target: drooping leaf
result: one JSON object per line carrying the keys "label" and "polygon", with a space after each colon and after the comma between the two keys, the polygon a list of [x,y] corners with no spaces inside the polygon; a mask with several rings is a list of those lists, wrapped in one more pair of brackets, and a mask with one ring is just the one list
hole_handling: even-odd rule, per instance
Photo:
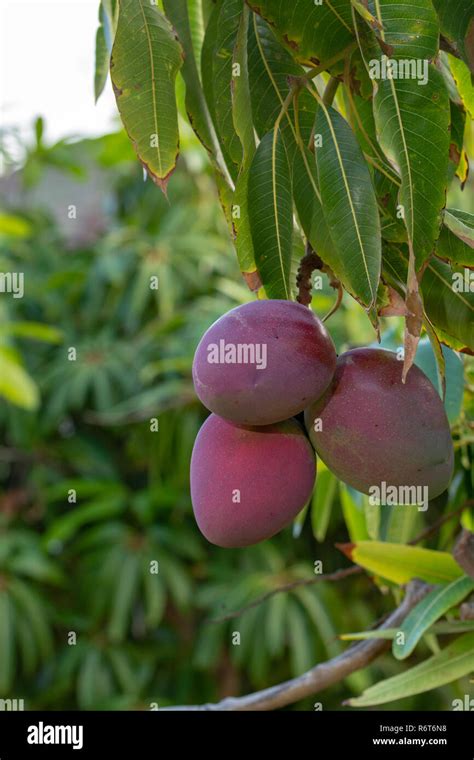
{"label": "drooping leaf", "polygon": [[311,521],[313,534],[317,541],[321,542],[325,540],[326,535],[330,519],[337,486],[337,478],[326,468],[319,472],[312,500],[311,511]]}
{"label": "drooping leaf", "polygon": [[[267,23],[254,13],[249,22],[248,57],[249,80],[253,114],[253,121],[257,134],[262,137],[273,128],[289,90],[289,78],[300,77],[304,75],[304,69],[296,63],[292,56],[280,43]],[[307,91],[299,93],[298,104],[298,112],[300,128],[303,140],[307,144],[312,130],[316,108],[313,99]],[[292,139],[294,151],[296,134],[294,124],[295,118],[293,106],[289,107],[287,116],[282,122],[281,128],[289,150]]]}
{"label": "drooping leaf", "polygon": [[450,101],[450,107],[451,121],[450,128],[449,167],[449,180],[451,181],[455,175],[459,177],[463,188],[469,174],[469,161],[464,146],[464,137],[466,122],[466,112],[464,106]]}
{"label": "drooping leaf", "polygon": [[445,225],[443,225],[436,247],[436,255],[452,265],[474,268],[474,252],[471,246],[469,245],[456,235]]}
{"label": "drooping leaf", "polygon": [[50,343],[60,343],[63,339],[63,334],[58,328],[38,322],[20,321],[22,322],[6,322],[0,325],[0,336],[9,336],[20,337]]}
{"label": "drooping leaf", "polygon": [[366,541],[369,537],[366,519],[366,507],[368,500],[365,494],[361,494],[340,481],[340,497],[344,518],[350,539],[354,542]]}
{"label": "drooping leaf", "polygon": [[468,246],[472,249],[474,246],[474,214],[464,211],[456,209],[446,209],[444,216],[444,222],[448,229]]}
{"label": "drooping leaf", "polygon": [[438,51],[439,35],[439,21],[431,0],[403,0],[399,3],[392,0],[372,0],[369,4],[382,30],[380,34],[382,52],[392,59],[415,59],[430,60],[434,58]]}
{"label": "drooping leaf", "polygon": [[20,363],[15,354],[5,346],[0,346],[0,394],[10,402],[27,410],[31,411],[37,408],[39,403],[39,390],[34,380],[26,371]]}
{"label": "drooping leaf", "polygon": [[343,279],[346,288],[353,296],[357,292],[351,270],[345,271],[343,260],[339,252],[334,245],[324,216],[319,189],[319,183],[314,155],[304,144],[301,149],[295,152],[293,163],[293,195],[299,219],[304,232],[313,249],[325,264],[329,266],[339,279]]}
{"label": "drooping leaf", "polygon": [[374,182],[375,188],[381,220],[381,233],[384,240],[392,242],[407,242],[407,231],[402,216],[403,212],[399,204],[398,194],[400,185],[394,182],[385,174],[376,169],[374,172]]}
{"label": "drooping leaf", "polygon": [[30,222],[22,217],[14,214],[1,212],[0,215],[0,236],[18,238],[26,238],[30,236],[33,228]]}
{"label": "drooping leaf", "polygon": [[234,126],[234,115],[232,101],[232,89],[234,85],[233,66],[233,55],[241,20],[243,5],[240,0],[222,0],[218,17],[212,64],[213,68],[213,89],[216,124],[221,141],[230,160],[229,169],[232,176],[236,179],[242,160],[242,146]]}
{"label": "drooping leaf", "polygon": [[233,65],[238,67],[239,75],[234,77],[232,81],[232,112],[234,127],[242,145],[243,157],[242,166],[236,183],[233,207],[233,225],[236,249],[241,271],[245,274],[247,283],[252,290],[258,290],[261,284],[256,268],[255,257],[249,219],[248,200],[248,182],[250,166],[256,149],[252,115],[252,106],[250,90],[248,67],[248,40],[249,10],[244,6],[241,16],[233,53]]}
{"label": "drooping leaf", "polygon": [[397,505],[390,507],[381,507],[383,517],[386,517],[383,527],[381,538],[388,543],[401,544],[408,543],[415,536],[419,518],[419,512],[410,505]]}
{"label": "drooping leaf", "polygon": [[295,0],[291,3],[274,0],[247,0],[250,7],[270,24],[279,38],[291,51],[296,60],[303,64],[316,65],[325,62],[342,53],[354,40],[350,3],[345,0],[332,0],[317,4],[303,0]]}
{"label": "drooping leaf", "polygon": [[249,215],[250,225],[256,262],[261,281],[269,298],[289,299],[290,295],[290,281],[292,254],[293,214],[290,167],[284,143],[278,131],[267,133],[260,143],[250,168],[248,191]]}
{"label": "drooping leaf", "polygon": [[472,4],[469,0],[460,3],[459,0],[433,0],[433,4],[439,16],[441,31],[452,44],[458,53],[474,74],[474,18]]}
{"label": "drooping leaf", "polygon": [[122,641],[125,637],[127,632],[134,599],[140,582],[140,566],[141,562],[140,557],[135,554],[130,554],[125,557],[116,582],[114,597],[112,601],[112,606],[111,613],[108,625],[108,633],[112,641]]}
{"label": "drooping leaf", "polygon": [[[447,264],[436,258],[432,258],[426,267],[421,283],[421,289],[425,310],[443,343],[456,350],[474,352],[474,292],[463,285],[464,281],[463,274],[454,272]],[[408,251],[402,246],[388,245],[384,247],[383,259],[384,277],[402,291],[407,274],[408,260]]]}
{"label": "drooping leaf", "polygon": [[104,11],[102,3],[99,9],[99,26],[96,33],[95,62],[94,87],[95,101],[97,102],[105,86],[108,77],[110,61],[110,54],[107,47],[104,30]]}
{"label": "drooping leaf", "polygon": [[368,158],[370,164],[378,168],[387,178],[395,187],[400,185],[400,181],[393,168],[388,161],[378,143],[375,121],[373,112],[372,97],[367,99],[352,90],[351,86],[346,86],[343,91],[346,105],[347,117],[358,140],[360,146],[363,152]]}
{"label": "drooping leaf", "polygon": [[[436,588],[421,600],[411,611],[400,627],[399,634],[394,640],[392,650],[395,657],[400,660],[406,659],[413,651],[422,637],[439,618],[444,615],[452,608],[459,604],[474,588],[474,580],[464,576],[445,586]],[[399,643],[402,639],[404,643]]]}
{"label": "drooping leaf", "polygon": [[467,111],[470,115],[471,119],[474,119],[474,87],[471,78],[471,73],[463,61],[449,54],[447,58],[452,75],[461,101]]}
{"label": "drooping leaf", "polygon": [[99,25],[96,35],[95,63],[94,86],[95,100],[97,101],[102,93],[106,83],[109,71],[110,59],[118,17],[118,4],[117,0],[101,0],[99,11]]}
{"label": "drooping leaf", "polygon": [[383,704],[431,690],[452,682],[470,673],[474,668],[474,634],[464,634],[442,650],[442,651],[409,670],[385,680],[369,688],[359,697],[349,700],[348,705],[355,707],[362,707]]}
{"label": "drooping leaf", "polygon": [[252,106],[248,66],[248,49],[249,21],[250,13],[248,7],[244,6],[240,18],[232,56],[232,63],[236,73],[231,80],[232,110],[232,117],[235,130],[240,140],[245,163],[252,158],[255,151],[255,138],[252,117]]}
{"label": "drooping leaf", "polygon": [[164,0],[163,4],[167,17],[172,24],[177,33],[185,54],[181,72],[186,85],[186,109],[191,125],[204,146],[214,156],[216,151],[215,137],[200,80],[197,62],[200,51],[195,52],[192,36],[188,4],[185,0]]}
{"label": "drooping leaf", "polygon": [[179,149],[179,138],[175,86],[176,76],[183,62],[183,51],[170,23],[156,6],[142,0],[121,0],[119,18],[111,59],[111,75],[118,108],[125,128],[143,165],[155,183],[165,191],[170,177],[176,166]]}
{"label": "drooping leaf", "polygon": [[[444,403],[449,422],[453,425],[457,420],[462,410],[464,387],[464,369],[462,361],[456,353],[447,347],[443,345],[442,350],[445,362],[446,392]],[[428,338],[423,338],[419,344],[415,360],[415,364],[425,373],[432,383],[437,389],[441,397],[442,391],[437,374],[436,363],[433,349]]]}
{"label": "drooping leaf", "polygon": [[442,210],[445,203],[449,146],[449,105],[447,92],[441,74],[430,65],[428,83],[423,87],[414,79],[383,80],[378,82],[378,90],[374,100],[374,114],[380,142],[388,158],[397,166],[402,182],[399,193],[399,203],[403,205],[409,241],[413,250],[418,271],[431,254],[439,234]]}
{"label": "drooping leaf", "polygon": [[461,569],[450,554],[443,552],[405,545],[385,542],[367,541],[359,541],[354,544],[339,545],[339,548],[354,562],[370,572],[398,584],[405,584],[413,579],[418,578],[429,583],[449,583],[457,579],[463,574]]}
{"label": "drooping leaf", "polygon": [[381,240],[380,223],[374,189],[368,168],[353,134],[346,121],[333,109],[322,105],[317,113],[315,129],[317,135],[321,135],[322,147],[316,147],[316,160],[319,187],[324,215],[334,245],[339,255],[342,269],[340,278],[343,283],[347,280],[353,284],[354,294],[367,309],[375,304],[380,274],[381,260]]}

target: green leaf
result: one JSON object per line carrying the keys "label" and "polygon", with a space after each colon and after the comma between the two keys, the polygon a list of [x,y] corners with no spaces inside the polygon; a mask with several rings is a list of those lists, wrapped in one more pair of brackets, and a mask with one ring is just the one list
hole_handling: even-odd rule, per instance
{"label": "green leaf", "polygon": [[[269,26],[258,16],[254,14],[249,24],[248,57],[249,80],[253,114],[253,121],[257,134],[262,137],[273,128],[289,90],[289,77],[303,77],[304,70],[278,41]],[[315,106],[312,96],[305,90],[298,95],[298,111],[301,134],[306,145],[309,140],[314,122]],[[293,106],[291,106],[281,126],[288,149],[293,153],[296,147],[296,131],[293,123],[295,118]]]}
{"label": "green leaf", "polygon": [[288,597],[285,593],[275,595],[268,600],[267,607],[267,613],[265,619],[265,639],[269,652],[272,657],[278,657],[282,655],[285,644],[285,625]]}
{"label": "green leaf", "polygon": [[368,9],[363,3],[358,0],[349,0],[354,8],[365,21],[374,29],[381,28],[380,22],[378,20]]}
{"label": "green leaf", "polygon": [[29,411],[33,411],[38,407],[39,401],[39,391],[35,382],[18,362],[15,356],[10,350],[5,347],[0,346],[0,394],[10,402]]}
{"label": "green leaf", "polygon": [[232,114],[234,127],[242,146],[244,161],[246,162],[253,157],[255,150],[255,140],[252,116],[252,107],[248,67],[248,48],[249,8],[245,5],[241,14],[233,51],[232,63],[239,75],[233,76],[231,83],[232,105]]}
{"label": "green leaf", "polygon": [[290,599],[287,618],[288,634],[290,649],[290,659],[292,672],[295,677],[306,671],[311,666],[313,659],[313,648],[304,613],[299,605],[294,599]]}
{"label": "green leaf", "polygon": [[124,557],[122,566],[118,577],[117,577],[111,614],[108,625],[108,632],[112,641],[122,641],[126,636],[133,605],[139,584],[140,580],[140,568],[141,562],[140,557],[135,554],[129,554]]}
{"label": "green leaf", "polygon": [[349,700],[348,705],[355,707],[362,707],[382,704],[425,692],[452,682],[470,673],[474,668],[474,634],[467,634],[460,637],[440,652],[411,669],[377,684],[366,690],[360,697]]}
{"label": "green leaf", "polygon": [[443,225],[439,239],[436,248],[436,255],[440,258],[448,262],[456,267],[462,266],[474,268],[474,254],[473,249],[451,231],[447,226]]}
{"label": "green leaf", "polygon": [[[421,283],[421,290],[426,312],[442,342],[457,350],[468,349],[474,352],[474,293],[466,289],[462,290],[458,287],[454,287],[456,275],[448,265],[436,258],[432,258],[425,269]],[[401,246],[396,247],[392,245],[384,248],[383,264],[385,277],[401,290],[406,277],[408,262],[408,252]]]}
{"label": "green leaf", "polygon": [[46,547],[53,545],[57,542],[62,543],[71,539],[80,529],[84,525],[113,517],[122,512],[125,507],[125,503],[122,497],[113,494],[111,495],[102,497],[81,506],[74,506],[72,511],[56,518],[47,531],[44,537],[44,543]]}
{"label": "green leaf", "polygon": [[446,209],[444,216],[444,223],[452,233],[472,249],[474,246],[474,214],[464,211],[456,209]]}
{"label": "green leaf", "polygon": [[[338,272],[338,276],[342,275],[343,265],[338,252],[333,244],[329,230],[324,217],[318,183],[317,170],[313,154],[304,144],[295,154],[293,164],[293,195],[300,223],[306,236],[313,248],[324,262],[331,267],[334,272]],[[347,286],[349,291],[354,292],[349,280]]]}
{"label": "green leaf", "polygon": [[473,73],[474,73],[474,48],[473,44],[474,36],[474,18],[472,4],[469,0],[461,4],[458,0],[433,0],[433,4],[439,16],[440,20],[441,32],[453,45]]}
{"label": "green leaf", "polygon": [[29,221],[17,215],[4,213],[0,213],[0,236],[19,238],[26,238],[30,236],[32,232],[32,226]]}
{"label": "green leaf", "polygon": [[450,126],[449,173],[448,177],[450,182],[457,175],[460,181],[463,188],[468,177],[469,171],[469,164],[467,154],[464,148],[464,138],[467,118],[465,109],[463,105],[459,105],[450,100],[450,106],[451,122]]}
{"label": "green leaf", "polygon": [[404,544],[409,542],[414,536],[419,519],[419,512],[410,505],[397,505],[390,507],[380,507],[387,516],[383,538],[386,542]]}
{"label": "green leaf", "polygon": [[21,337],[51,343],[61,343],[63,339],[63,333],[58,329],[49,325],[36,322],[25,322],[7,322],[0,325],[0,336],[5,335],[15,337]]}
{"label": "green leaf", "polygon": [[463,61],[458,59],[451,55],[448,55],[447,57],[453,78],[462,103],[470,115],[471,119],[474,119],[474,88],[471,79],[471,73]]}
{"label": "green leaf", "polygon": [[359,492],[340,482],[340,497],[344,518],[351,541],[356,542],[363,541],[368,539],[368,535],[365,514],[365,506],[368,501],[367,497]]}
{"label": "green leaf", "polygon": [[13,682],[15,671],[15,653],[14,630],[14,611],[11,598],[4,589],[0,593],[0,654],[2,665],[0,669],[0,696],[4,697],[9,695]]}
{"label": "green leaf", "polygon": [[[449,422],[452,425],[457,421],[462,411],[464,390],[464,369],[463,362],[455,352],[443,345],[442,350],[445,362],[446,391],[444,403]],[[419,343],[415,359],[415,363],[428,377],[441,396],[442,392],[439,382],[435,358],[432,347],[428,338],[423,338]]]}
{"label": "green leaf", "polygon": [[206,103],[200,79],[197,61],[200,60],[193,41],[190,19],[191,8],[185,0],[164,0],[163,4],[167,17],[178,34],[185,55],[181,72],[186,85],[186,110],[191,124],[196,134],[204,146],[211,154],[215,155],[219,149],[215,136],[210,115]]}
{"label": "green leaf", "polygon": [[381,233],[384,240],[394,242],[407,242],[407,231],[403,219],[400,218],[400,213],[398,201],[398,195],[400,183],[396,184],[390,180],[388,176],[375,169],[374,172],[374,181],[380,215],[381,215]]}
{"label": "green leaf", "polygon": [[274,28],[277,35],[290,49],[296,60],[303,64],[314,65],[324,62],[343,52],[354,40],[350,3],[345,0],[330,0],[317,5],[306,0],[294,0],[290,3],[279,0],[248,0],[250,7],[259,14]]}
{"label": "green leaf", "polygon": [[99,26],[96,33],[95,66],[94,85],[95,101],[97,102],[105,86],[108,75],[111,53],[115,34],[117,26],[119,6],[117,0],[101,0],[99,11]]}
{"label": "green leaf", "polygon": [[312,499],[311,512],[311,521],[313,534],[317,541],[323,542],[325,539],[331,515],[338,480],[327,468],[318,473],[315,489]]}
{"label": "green leaf", "polygon": [[64,585],[65,581],[65,577],[60,568],[47,558],[38,553],[27,552],[16,556],[8,563],[9,571],[17,575],[22,575],[37,581],[50,583],[59,586]]}
{"label": "green leaf", "polygon": [[260,143],[250,168],[248,192],[249,217],[256,262],[261,281],[268,297],[290,299],[290,280],[292,253],[293,215],[290,168],[285,145],[278,131],[267,133]]}
{"label": "green leaf", "polygon": [[384,44],[383,50],[391,59],[417,59],[430,60],[434,58],[438,51],[439,39],[439,21],[431,0],[403,0],[399,3],[392,0],[372,0],[370,4],[382,29],[381,37]]}
{"label": "green leaf", "polygon": [[104,9],[101,3],[99,10],[99,26],[96,33],[95,60],[94,91],[96,104],[104,88],[108,77],[110,60],[110,54],[107,47],[104,29]]}
{"label": "green leaf", "polygon": [[359,541],[355,544],[342,545],[338,547],[354,562],[370,572],[398,584],[403,585],[416,577],[429,583],[449,583],[458,578],[463,574],[461,569],[450,554],[443,552],[399,544],[373,541]]}
{"label": "green leaf", "polygon": [[[370,640],[375,639],[394,640],[399,633],[399,629],[393,628],[379,629],[361,632],[340,634],[339,638],[344,641]],[[431,631],[434,635],[448,635],[474,631],[474,621],[456,621],[454,622],[444,622],[436,623],[432,626]]]}
{"label": "green leaf", "polygon": [[146,618],[147,625],[151,627],[155,627],[159,625],[163,616],[166,604],[166,594],[161,580],[157,574],[150,572],[149,564],[145,563],[143,570],[143,580],[145,600]]}
{"label": "green leaf", "polygon": [[234,115],[232,97],[232,89],[235,84],[235,77],[233,77],[233,55],[239,31],[243,5],[241,0],[223,0],[219,11],[212,63],[213,67],[213,88],[216,125],[227,156],[230,158],[229,169],[232,176],[236,178],[242,159],[242,146],[234,125]]}
{"label": "green leaf", "polygon": [[[381,171],[383,171],[391,181],[389,186],[394,184],[400,186],[400,181],[392,167],[387,160],[378,142],[374,117],[372,99],[372,82],[369,78],[371,90],[371,97],[366,99],[357,93],[353,91],[351,86],[346,86],[343,91],[344,99],[346,107],[347,118],[356,136],[362,151],[370,159],[369,162],[374,166],[379,166]],[[367,72],[364,66],[363,72]],[[352,85],[351,80],[348,85]]]}
{"label": "green leaf", "polygon": [[123,123],[141,162],[155,183],[164,191],[175,167],[179,150],[179,140],[175,85],[176,76],[183,62],[182,48],[170,24],[157,7],[144,0],[121,0],[118,24],[111,59],[111,75],[118,107]]}
{"label": "green leaf", "polygon": [[339,255],[342,268],[341,281],[350,283],[355,297],[368,309],[375,303],[381,268],[381,231],[376,199],[368,167],[354,136],[347,123],[334,109],[322,105],[317,113],[315,129],[317,135],[321,135],[322,147],[316,147],[316,161],[323,212],[334,245]]}
{"label": "green leaf", "polygon": [[9,590],[17,608],[19,616],[26,621],[34,634],[38,649],[43,659],[46,659],[51,656],[53,645],[51,632],[45,612],[45,601],[30,587],[32,586],[17,578],[13,578],[9,580]]}
{"label": "green leaf", "polygon": [[428,82],[423,87],[414,79],[383,80],[378,82],[378,90],[374,98],[374,114],[381,145],[387,156],[398,169],[402,182],[399,194],[399,203],[403,206],[409,242],[413,247],[417,269],[421,268],[431,254],[439,234],[442,210],[445,204],[449,147],[449,100],[442,76],[434,67],[430,65]]}
{"label": "green leaf", "polygon": [[[406,659],[411,654],[422,637],[440,617],[444,615],[452,608],[459,604],[474,588],[474,580],[467,577],[462,577],[444,587],[434,589],[417,604],[411,611],[400,627],[399,634],[394,640],[392,650],[395,657],[400,660]],[[404,644],[398,643],[403,638]]]}
{"label": "green leaf", "polygon": [[[214,67],[216,52],[216,46],[219,33],[219,18],[223,0],[219,0],[212,8],[208,21],[203,42],[201,54],[201,72],[202,84],[205,98],[218,140],[219,150],[222,154],[222,158],[226,168],[225,171],[232,173],[232,160],[227,151],[225,143],[220,132],[216,107],[216,101]],[[226,189],[219,172],[217,176],[219,195],[221,196]],[[227,207],[227,197],[221,198],[221,203]],[[232,221],[229,213],[228,223]],[[229,209],[232,202],[229,201]],[[232,175],[235,177],[235,170]]]}
{"label": "green leaf", "polygon": [[247,49],[249,16],[248,6],[244,6],[240,20],[240,24],[236,38],[233,54],[233,65],[238,66],[239,76],[234,77],[232,81],[232,112],[234,127],[241,142],[243,153],[243,160],[241,169],[236,183],[233,207],[233,226],[235,238],[235,245],[241,272],[252,277],[245,277],[252,290],[258,290],[261,284],[256,271],[255,257],[249,219],[248,200],[248,188],[249,170],[256,149],[253,123],[252,118],[252,107],[248,68],[248,53]]}

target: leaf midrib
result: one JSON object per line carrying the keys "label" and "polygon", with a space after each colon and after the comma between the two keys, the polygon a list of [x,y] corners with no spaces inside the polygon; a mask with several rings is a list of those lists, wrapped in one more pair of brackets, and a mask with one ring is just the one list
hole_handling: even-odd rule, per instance
{"label": "leaf midrib", "polygon": [[155,76],[154,60],[153,57],[151,39],[148,27],[148,21],[143,6],[142,0],[138,0],[144,23],[145,32],[146,32],[150,61],[152,88],[153,114],[155,133],[157,137],[156,143],[157,141],[156,150],[158,159],[160,176],[162,176],[163,171],[161,154],[160,149],[160,142],[158,138],[157,108],[155,86],[156,81]]}

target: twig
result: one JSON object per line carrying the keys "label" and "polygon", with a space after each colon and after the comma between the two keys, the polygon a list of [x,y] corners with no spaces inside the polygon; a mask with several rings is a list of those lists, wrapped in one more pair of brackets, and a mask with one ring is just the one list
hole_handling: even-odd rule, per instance
{"label": "twig", "polygon": [[445,37],[442,34],[440,37],[440,49],[450,54],[459,59],[461,59],[461,55],[455,46]]}
{"label": "twig", "polygon": [[[364,641],[351,646],[343,653],[332,659],[315,666],[302,675],[269,688],[241,697],[229,697],[218,703],[201,705],[168,707],[161,709],[180,711],[264,711],[277,709],[311,696],[343,680],[353,673],[366,667],[390,647],[390,641],[375,639]],[[405,598],[401,604],[387,619],[379,629],[398,628],[410,611],[426,594],[430,587],[419,581],[413,581],[407,587]]]}
{"label": "twig", "polygon": [[[313,577],[305,579],[299,579],[273,589],[258,597],[249,604],[220,617],[208,620],[215,624],[225,622],[238,617],[247,611],[260,605],[276,594],[281,593],[289,592],[299,587],[312,585],[324,581],[335,582],[363,572],[363,568],[359,566],[355,565],[348,568],[338,570],[328,574],[323,574]],[[474,500],[468,500],[458,509],[447,514],[419,534],[407,544],[412,546],[417,544],[434,534],[446,523],[455,517],[459,516],[464,511],[474,504]]]}
{"label": "twig", "polygon": [[338,79],[332,76],[326,86],[323,96],[323,101],[326,106],[331,106],[333,102],[335,96],[340,83]]}
{"label": "twig", "polygon": [[306,251],[300,262],[296,278],[296,282],[298,290],[297,301],[301,304],[306,306],[310,304],[312,300],[311,292],[312,288],[312,273],[316,270],[321,270],[324,265],[323,262],[308,242],[306,246]]}
{"label": "twig", "polygon": [[433,525],[428,527],[408,543],[411,545],[417,544],[436,533],[443,525],[461,514],[467,509],[474,505],[474,499],[465,501],[462,506],[456,510],[450,512],[439,519]]}
{"label": "twig", "polygon": [[262,595],[247,605],[223,616],[209,620],[210,623],[221,623],[235,618],[266,601],[277,593],[288,592],[300,587],[312,585],[324,581],[336,582],[350,576],[362,573],[362,568],[356,565],[347,568],[338,570],[332,573],[326,574],[322,574],[306,579],[299,579],[288,583],[271,590]]}

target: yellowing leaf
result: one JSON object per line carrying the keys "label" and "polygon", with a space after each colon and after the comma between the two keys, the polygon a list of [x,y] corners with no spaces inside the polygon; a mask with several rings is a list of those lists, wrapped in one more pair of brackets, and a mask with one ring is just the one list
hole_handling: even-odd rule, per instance
{"label": "yellowing leaf", "polygon": [[399,544],[373,541],[361,541],[356,544],[337,545],[352,561],[372,573],[395,583],[402,585],[416,578],[423,580],[429,583],[449,583],[462,576],[463,572],[449,553]]}

